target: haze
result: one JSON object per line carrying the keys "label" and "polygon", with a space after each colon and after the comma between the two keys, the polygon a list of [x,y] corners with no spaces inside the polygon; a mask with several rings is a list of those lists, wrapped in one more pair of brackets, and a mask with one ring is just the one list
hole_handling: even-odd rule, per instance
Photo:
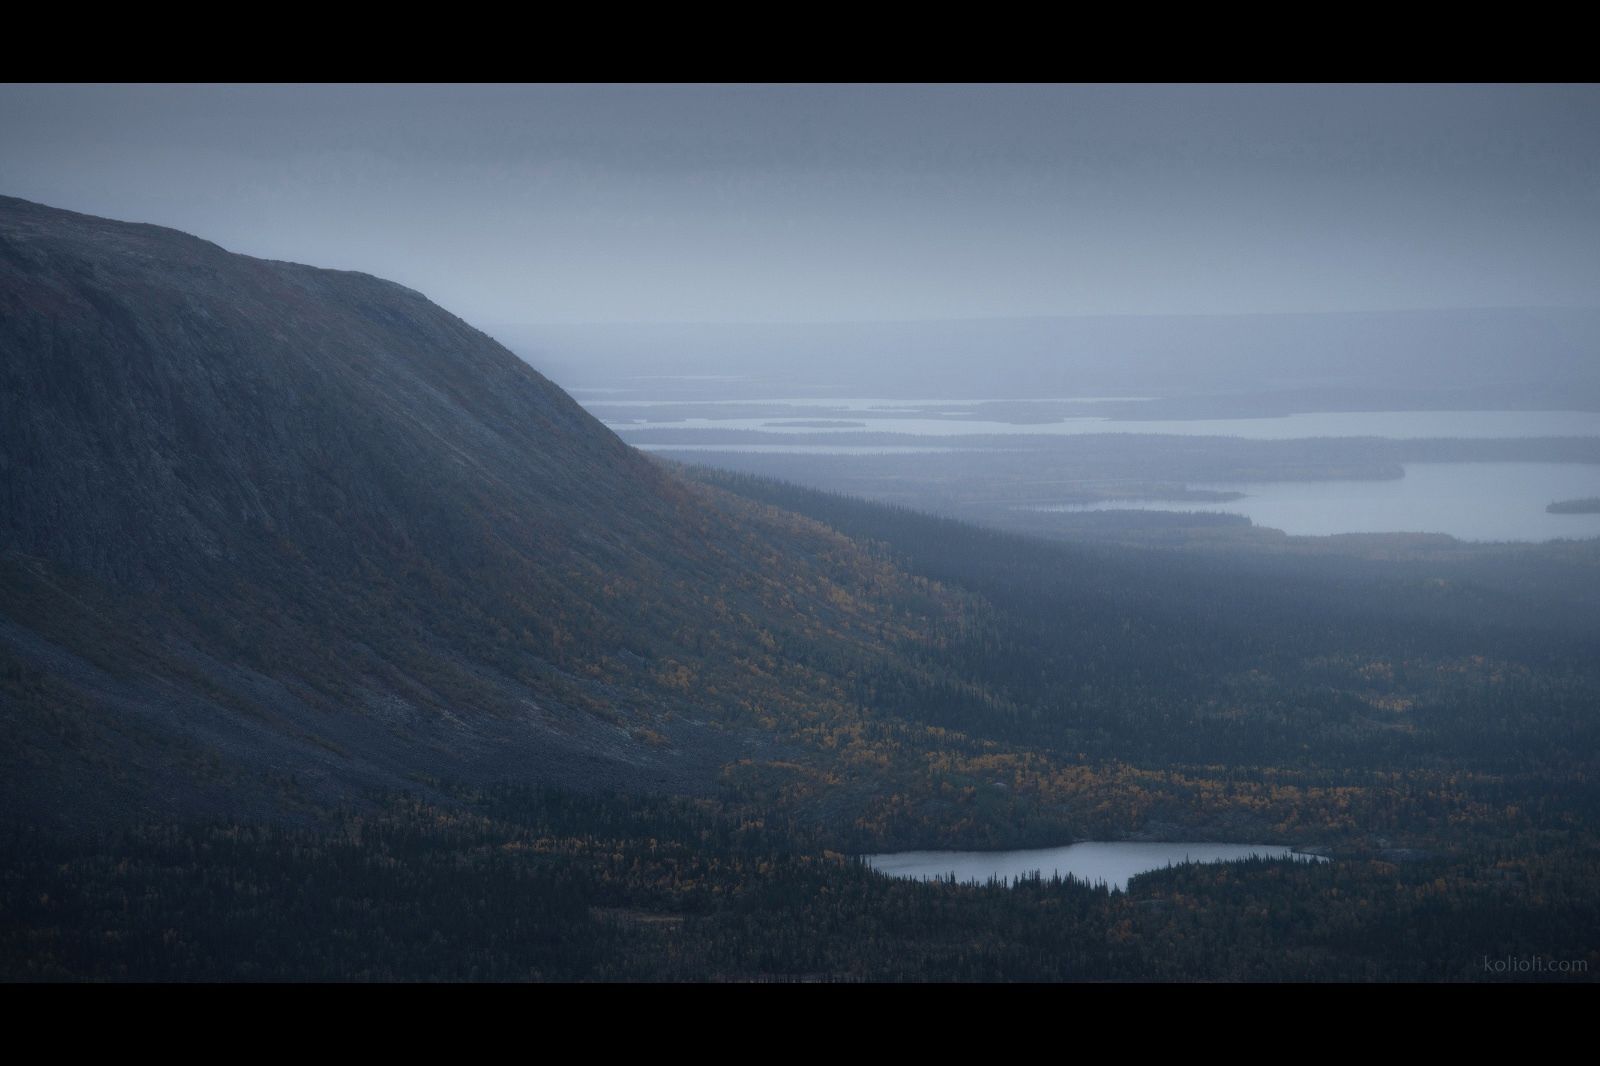
{"label": "haze", "polygon": [[367,271],[406,283],[476,324],[837,321],[1104,314],[1206,314],[1444,308],[1591,306],[1600,287],[1600,90],[1593,86],[56,86],[0,87],[0,190],[59,207],[180,228],[247,254]]}
{"label": "haze", "polygon": [[1600,86],[603,86],[0,86],[0,981],[627,981],[1567,982],[1600,975],[1600,350]]}

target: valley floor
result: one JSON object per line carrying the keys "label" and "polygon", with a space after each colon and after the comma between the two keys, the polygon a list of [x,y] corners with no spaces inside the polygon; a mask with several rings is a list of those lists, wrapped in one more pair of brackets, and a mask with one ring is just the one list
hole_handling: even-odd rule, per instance
{"label": "valley floor", "polygon": [[1175,868],[1136,877],[1125,894],[1065,880],[982,886],[892,880],[829,848],[816,832],[733,805],[503,789],[468,795],[447,809],[396,797],[377,814],[346,814],[315,830],[236,825],[150,827],[76,846],[34,832],[11,833],[0,891],[0,978],[10,981],[417,981],[1060,981],[1593,981],[1600,968],[1600,842],[1591,834],[1509,834],[1443,855],[1407,861],[1370,856],[1317,863],[1271,860]]}

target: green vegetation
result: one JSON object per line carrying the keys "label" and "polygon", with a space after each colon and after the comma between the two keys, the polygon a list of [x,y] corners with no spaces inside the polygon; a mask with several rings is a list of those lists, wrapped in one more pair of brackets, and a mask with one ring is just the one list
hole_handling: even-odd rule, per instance
{"label": "green vegetation", "polygon": [[1302,979],[1488,981],[1528,978],[1486,970],[1482,960],[1537,956],[1582,968],[1541,977],[1592,981],[1600,965],[1600,850],[1556,846],[1536,835],[1529,851],[1487,846],[1416,864],[1350,859],[1320,865],[1270,860],[1171,869],[1137,877],[1126,894],[1057,879],[984,886],[892,881],[833,851],[804,826],[726,804],[499,789],[436,807],[397,797],[372,814],[344,814],[322,828],[296,830],[258,826],[144,827],[101,842],[69,843],[36,833],[14,832],[4,842],[9,861],[0,885],[0,978],[15,980],[1287,980]]}
{"label": "green vegetation", "polygon": [[[1301,580],[1197,567],[1177,556],[1051,544],[765,481],[701,474],[757,503],[781,503],[850,533],[899,588],[936,588],[955,609],[930,630],[884,631],[885,659],[834,659],[823,643],[770,631],[772,662],[836,684],[828,701],[727,707],[789,743],[780,753],[729,758],[711,799],[428,785],[427,795],[376,801],[294,827],[255,820],[147,824],[81,839],[17,827],[6,844],[0,952],[9,979],[670,980],[1580,980],[1600,972],[1600,850],[1594,667],[1581,629],[1548,614],[1538,626],[1502,588],[1522,571],[1482,566],[1431,585],[1411,568],[1300,570]],[[1327,846],[1331,864],[1256,862],[1144,874],[1123,895],[1068,882],[986,887],[889,881],[847,857],[898,846],[1033,847],[1084,838],[1192,838],[1196,835]],[[1483,960],[1539,958],[1588,968],[1513,973],[1485,968]],[[1,676],[16,689],[51,690],[50,678],[15,669]],[[1477,607],[1453,625],[1462,596]]]}
{"label": "green vegetation", "polygon": [[1557,514],[1591,514],[1600,513],[1600,498],[1592,497],[1553,502],[1546,507],[1547,512]]}
{"label": "green vegetation", "polygon": [[[0,975],[23,978],[364,979],[1361,977],[1471,979],[1480,954],[1593,958],[1600,793],[1600,541],[1525,550],[1434,550],[1323,557],[1223,551],[1198,554],[1049,542],[741,475],[685,472],[633,452],[509,352],[412,292],[370,277],[246,259],[169,230],[122,225],[0,200],[0,453],[6,463],[0,537]],[[844,856],[907,847],[1018,847],[1126,837],[1324,845],[1339,861],[1310,869],[1269,863],[1153,876],[1123,897],[1072,884],[972,887],[888,883]]]}

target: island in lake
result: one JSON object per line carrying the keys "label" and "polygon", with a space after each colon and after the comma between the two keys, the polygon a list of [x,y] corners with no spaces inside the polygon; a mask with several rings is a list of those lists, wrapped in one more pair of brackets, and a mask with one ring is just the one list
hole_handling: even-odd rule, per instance
{"label": "island in lake", "polygon": [[1546,507],[1547,512],[1555,514],[1600,514],[1600,496],[1553,502]]}
{"label": "island in lake", "polygon": [[764,422],[765,427],[778,427],[794,429],[867,429],[867,422],[827,419],[819,419],[805,420],[797,419]]}

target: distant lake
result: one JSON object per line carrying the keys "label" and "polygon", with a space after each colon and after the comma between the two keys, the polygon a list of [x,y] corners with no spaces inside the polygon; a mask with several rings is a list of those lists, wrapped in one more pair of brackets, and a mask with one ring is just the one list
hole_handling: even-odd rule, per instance
{"label": "distant lake", "polygon": [[[606,424],[621,434],[647,429],[717,429],[793,433],[794,427],[773,426],[773,420],[794,411],[834,409],[855,419],[868,419],[871,432],[940,436],[1011,435],[1156,434],[1195,436],[1227,436],[1264,440],[1340,437],[1505,439],[1523,437],[1600,437],[1600,412],[1564,411],[1407,411],[1317,412],[1258,418],[1222,419],[1129,420],[1084,416],[1045,422],[1007,422],[968,417],[916,418],[918,405],[904,400],[895,404],[865,400],[829,401],[775,401],[758,417],[720,417],[717,403],[677,404],[646,402],[628,403],[630,418],[610,418]],[[693,408],[694,416],[657,421],[650,418],[652,407]],[[859,427],[837,426],[804,430],[816,434],[863,432]],[[594,406],[624,407],[595,400]]]}
{"label": "distant lake", "polygon": [[978,449],[936,446],[789,444],[700,444],[643,443],[635,446],[642,450],[651,451],[690,452],[699,451],[729,453],[772,454],[853,455],[934,454],[973,451]]}
{"label": "distant lake", "polygon": [[994,877],[1009,880],[1038,873],[1043,877],[1069,876],[1094,884],[1104,882],[1113,889],[1125,891],[1131,876],[1184,863],[1234,861],[1255,857],[1271,858],[1294,857],[1303,861],[1322,861],[1318,857],[1296,853],[1286,846],[1216,843],[1159,843],[1105,842],[1076,844],[1054,848],[988,852],[922,851],[863,856],[870,867],[889,876],[908,879],[949,878],[953,872],[957,881],[983,883]]}
{"label": "distant lake", "polygon": [[[996,397],[975,399],[939,398],[899,398],[871,397],[865,398],[801,397],[666,400],[658,399],[611,399],[579,400],[585,405],[645,408],[663,406],[702,406],[710,410],[720,407],[743,407],[748,406],[809,409],[834,409],[858,413],[878,413],[944,407],[962,410],[978,404],[1007,404],[1120,403],[1148,401],[1156,398],[1148,396],[1065,396],[1061,397]],[[624,389],[568,389],[568,392],[617,393]]]}
{"label": "distant lake", "polygon": [[1254,524],[1298,535],[1393,532],[1445,533],[1467,541],[1543,541],[1600,536],[1600,514],[1550,514],[1544,509],[1554,501],[1600,495],[1600,466],[1570,463],[1405,463],[1403,478],[1390,480],[1245,483],[1195,483],[1189,488],[1247,493],[1244,498],[1225,502],[1142,500],[1035,508],[1063,512],[1122,509],[1220,512],[1246,515]]}

